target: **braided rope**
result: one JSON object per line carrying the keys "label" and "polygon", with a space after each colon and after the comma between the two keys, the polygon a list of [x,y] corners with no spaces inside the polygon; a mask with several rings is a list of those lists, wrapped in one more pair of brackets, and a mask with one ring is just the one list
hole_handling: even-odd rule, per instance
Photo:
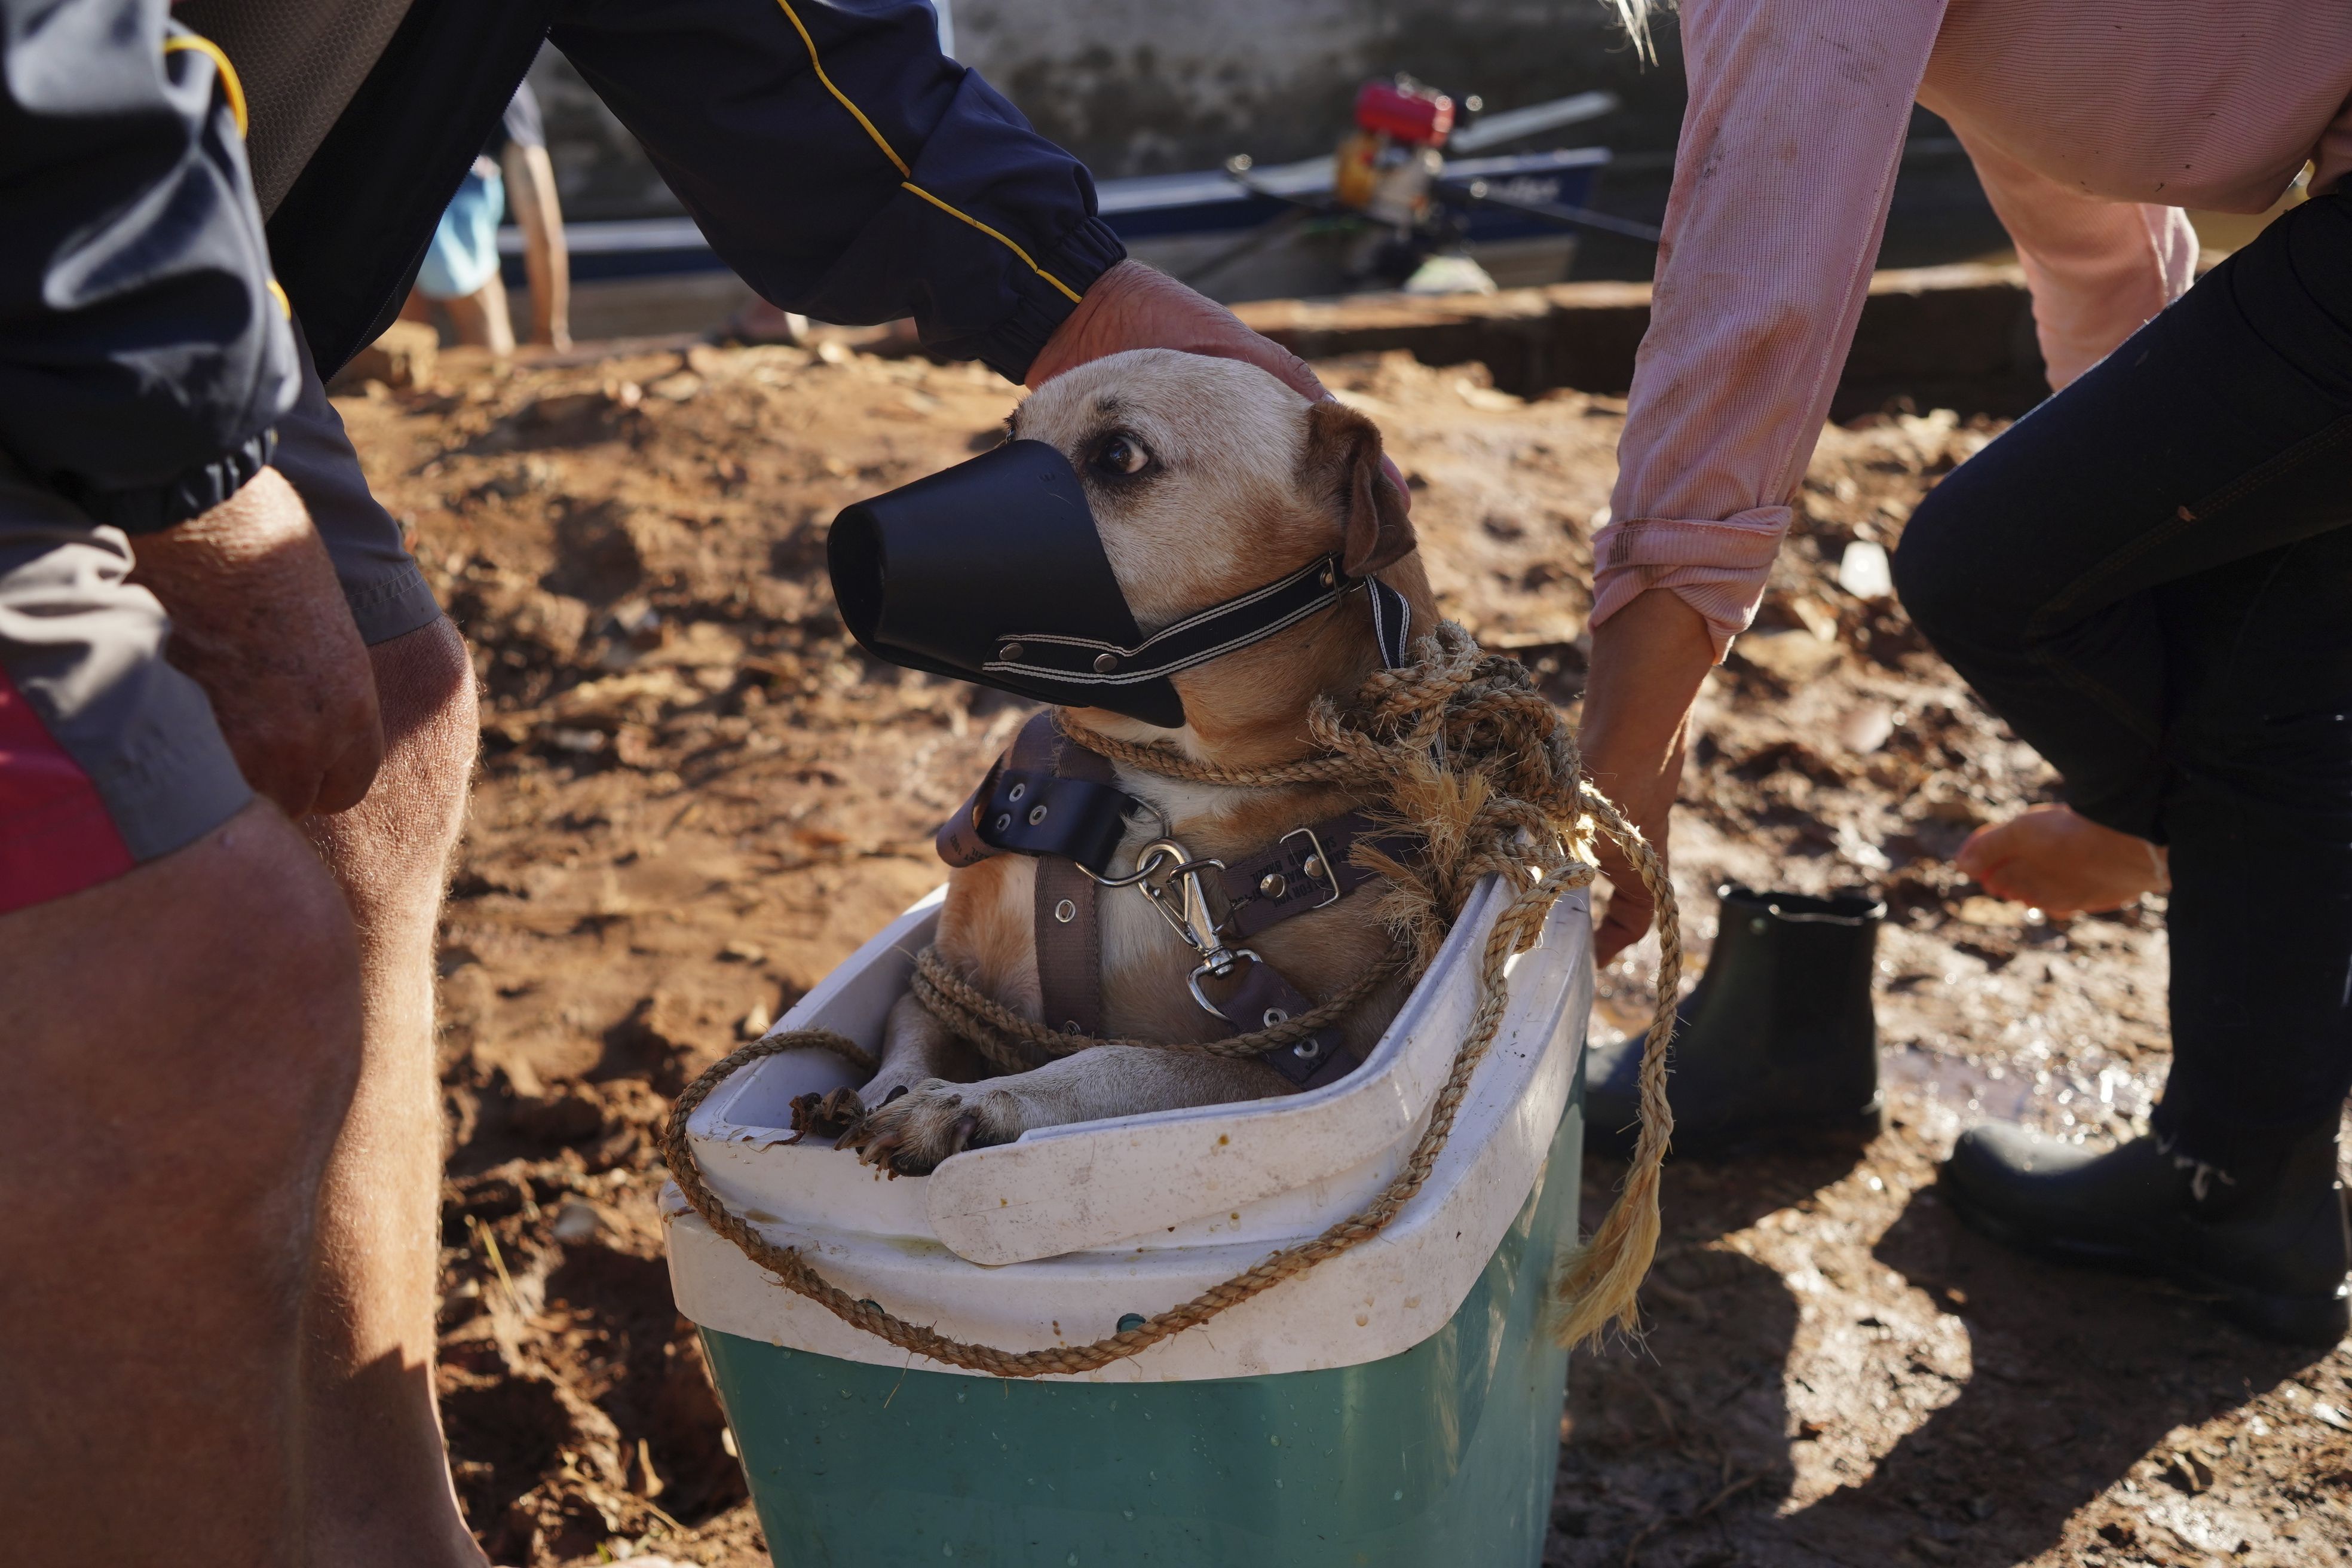
{"label": "braided rope", "polygon": [[[688,1202],[709,1226],[783,1284],[857,1329],[942,1363],[1005,1377],[1083,1373],[1140,1352],[1380,1235],[1425,1184],[1446,1143],[1475,1070],[1489,1050],[1508,1001],[1507,962],[1536,942],[1557,899],[1593,879],[1590,838],[1598,832],[1627,855],[1655,902],[1662,943],[1657,1011],[1646,1041],[1641,1079],[1642,1128],[1628,1183],[1600,1230],[1555,1279],[1554,1337],[1570,1344],[1637,1321],[1636,1290],[1656,1251],[1659,1173],[1673,1125],[1664,1087],[1683,955],[1673,890],[1657,855],[1606,797],[1581,779],[1575,752],[1554,710],[1516,662],[1483,655],[1466,633],[1449,623],[1423,643],[1415,667],[1372,677],[1346,710],[1319,702],[1309,724],[1319,754],[1267,769],[1232,769],[1098,735],[1063,720],[1070,737],[1130,766],[1196,782],[1248,785],[1331,782],[1375,789],[1402,813],[1420,805],[1430,852],[1421,868],[1392,868],[1397,884],[1382,910],[1403,945],[1400,962],[1418,973],[1480,879],[1496,873],[1515,889],[1482,948],[1478,1002],[1421,1135],[1392,1181],[1360,1211],[1135,1328],[1088,1343],[1018,1352],[955,1340],[852,1296],[819,1275],[794,1248],[772,1243],[710,1191],[689,1146],[686,1128],[695,1110],[734,1071],[770,1054],[814,1047],[866,1053],[830,1030],[803,1030],[755,1042],[713,1065],[678,1100],[662,1133],[663,1159]],[[1058,1039],[973,990],[972,1017],[1043,1050]],[[940,963],[918,963],[917,982],[953,1006],[971,989]],[[1369,991],[1389,968],[1376,965],[1349,988]],[[1441,742],[1451,763],[1442,769],[1432,755]]]}

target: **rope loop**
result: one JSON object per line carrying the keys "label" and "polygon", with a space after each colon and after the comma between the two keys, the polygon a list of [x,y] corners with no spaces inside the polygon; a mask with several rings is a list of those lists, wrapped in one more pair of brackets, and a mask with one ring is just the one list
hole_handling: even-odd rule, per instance
{"label": "rope loop", "polygon": [[1080,1374],[1139,1353],[1381,1234],[1423,1187],[1444,1148],[1475,1071],[1491,1047],[1507,1004],[1507,962],[1535,943],[1557,900],[1594,879],[1593,844],[1603,838],[1623,852],[1654,901],[1661,946],[1656,1011],[1645,1041],[1640,1078],[1641,1126],[1633,1168],[1618,1200],[1591,1241],[1563,1263],[1553,1283],[1553,1337],[1565,1345],[1638,1325],[1636,1293],[1660,1237],[1659,1175],[1673,1126],[1664,1085],[1682,959],[1677,908],[1660,858],[1615,805],[1587,780],[1562,718],[1517,661],[1484,652],[1462,626],[1445,622],[1417,646],[1412,665],[1374,675],[1344,703],[1319,699],[1309,715],[1310,755],[1264,768],[1233,768],[1101,734],[1061,715],[1066,734],[1122,765],[1181,781],[1253,787],[1329,784],[1360,793],[1371,814],[1422,835],[1427,853],[1407,865],[1360,844],[1362,863],[1389,879],[1375,909],[1393,948],[1333,999],[1282,1025],[1223,1040],[1181,1045],[1069,1035],[1035,1024],[971,984],[932,949],[919,955],[910,988],[922,1005],[1008,1073],[1099,1045],[1244,1057],[1294,1043],[1346,1016],[1397,974],[1423,975],[1480,881],[1496,875],[1512,890],[1481,950],[1478,1002],[1423,1130],[1396,1176],[1360,1211],[1134,1328],[1089,1343],[1016,1352],[954,1340],[849,1294],[822,1277],[795,1249],[772,1241],[709,1190],[688,1142],[687,1122],[718,1085],[752,1061],[784,1051],[822,1047],[873,1073],[879,1066],[865,1048],[830,1030],[798,1030],[756,1041],[714,1064],[677,1100],[661,1138],[664,1161],[690,1207],[758,1266],[856,1328],[941,1363],[1004,1377]]}

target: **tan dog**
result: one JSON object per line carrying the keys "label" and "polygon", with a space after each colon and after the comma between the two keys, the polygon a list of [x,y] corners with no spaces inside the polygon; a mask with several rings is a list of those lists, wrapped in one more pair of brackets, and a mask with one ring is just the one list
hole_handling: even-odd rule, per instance
{"label": "tan dog", "polygon": [[[1433,606],[1402,499],[1382,470],[1380,435],[1368,418],[1334,402],[1309,405],[1264,371],[1234,361],[1150,349],[1115,355],[1055,378],[1026,400],[1011,419],[1013,436],[1052,444],[1076,468],[1120,587],[1146,635],[1340,550],[1349,577],[1377,571],[1407,599],[1415,628],[1434,625]],[[965,1148],[1008,1142],[1034,1127],[1292,1093],[1287,1079],[1255,1060],[1108,1047],[1082,1051],[1034,1070],[982,1080],[982,1060],[908,996],[890,1014],[880,1070],[857,1094],[867,1112],[848,1137],[866,1161],[919,1173]],[[1174,677],[1188,722],[1173,732],[1098,709],[1075,710],[1078,722],[1116,739],[1171,743],[1191,757],[1236,767],[1260,767],[1307,754],[1308,707],[1318,696],[1346,696],[1381,668],[1370,605],[1361,592],[1266,640]],[[982,990],[1033,1020],[1043,1020],[1033,910],[1036,861],[1008,853],[953,873],[936,935],[938,952]],[[1100,892],[1104,1021],[1110,1036],[1178,1043],[1213,1038],[1219,1032],[1187,990],[1195,957],[1138,890]],[[1186,784],[1121,769],[1118,787],[1158,807],[1192,856],[1240,859],[1297,827],[1364,804],[1329,787],[1238,788]],[[1389,950],[1373,916],[1379,884],[1264,931],[1250,944],[1318,1004],[1344,990]],[[1344,1026],[1349,1047],[1366,1057],[1403,1000],[1402,979],[1380,989]],[[1124,871],[1161,826],[1131,822],[1114,866]]]}

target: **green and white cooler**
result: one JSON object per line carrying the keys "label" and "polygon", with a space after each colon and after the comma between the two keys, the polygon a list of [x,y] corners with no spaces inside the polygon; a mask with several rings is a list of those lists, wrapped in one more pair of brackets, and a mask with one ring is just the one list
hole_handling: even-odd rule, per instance
{"label": "green and white cooler", "polygon": [[[1536,1565],[1548,1526],[1567,1358],[1544,1326],[1553,1267],[1576,1242],[1581,1050],[1592,989],[1587,902],[1580,891],[1556,904],[1540,943],[1511,962],[1508,1010],[1429,1179],[1383,1234],[1187,1331],[1085,1376],[1003,1381],[913,1357],[782,1287],[667,1191],[670,1268],[678,1308],[698,1326],[774,1560],[784,1567],[920,1565]],[[1018,1351],[1095,1341],[1194,1295],[1355,1212],[1392,1179],[1417,1139],[1476,1005],[1478,953],[1508,892],[1489,881],[1365,1065],[1343,1081],[1291,1098],[1072,1124],[953,1157],[929,1177],[892,1179],[820,1142],[788,1143],[791,1099],[858,1080],[847,1064],[823,1050],[781,1053],[748,1067],[700,1105],[687,1131],[709,1185],[730,1206],[846,1290],[958,1339]],[[831,1028],[874,1047],[939,914],[936,892],[868,942],[777,1026]]]}

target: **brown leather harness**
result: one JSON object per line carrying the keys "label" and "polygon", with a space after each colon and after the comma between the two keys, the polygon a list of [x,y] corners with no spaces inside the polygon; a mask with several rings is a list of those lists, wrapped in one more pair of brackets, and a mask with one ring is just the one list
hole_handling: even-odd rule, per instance
{"label": "brown leather harness", "polygon": [[[1034,928],[1045,1023],[1073,1035],[1105,1035],[1098,889],[1133,887],[1149,898],[1202,961],[1189,978],[1192,994],[1223,1037],[1276,1026],[1315,1005],[1287,978],[1243,942],[1286,920],[1333,904],[1378,876],[1356,863],[1352,851],[1364,843],[1396,859],[1419,853],[1423,841],[1351,811],[1290,831],[1267,848],[1238,860],[1192,859],[1172,837],[1165,813],[1118,788],[1111,761],[1065,735],[1048,710],[1033,717],[934,840],[941,859],[959,868],[1002,853],[1026,854],[1037,862]],[[1300,1089],[1320,1088],[1361,1065],[1336,1024],[1295,1045],[1271,1050],[1258,1058]],[[1132,817],[1158,817],[1162,834],[1139,850],[1132,871],[1114,876],[1111,864]],[[1214,1001],[1202,987],[1205,978],[1231,987]],[[1218,913],[1203,883],[1213,883]]]}

